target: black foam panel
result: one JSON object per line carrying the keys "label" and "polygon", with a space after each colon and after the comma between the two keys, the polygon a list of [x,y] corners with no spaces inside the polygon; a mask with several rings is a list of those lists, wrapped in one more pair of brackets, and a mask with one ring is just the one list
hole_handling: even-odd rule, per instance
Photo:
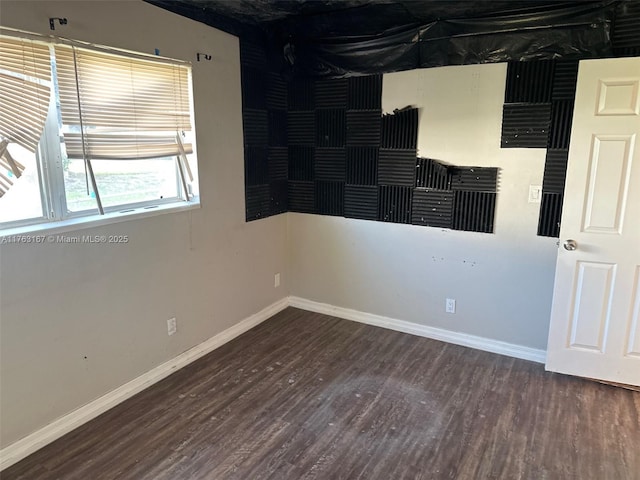
{"label": "black foam panel", "polygon": [[343,216],[344,200],[344,182],[320,181],[316,181],[315,186],[315,212],[322,215]]}
{"label": "black foam panel", "polygon": [[452,228],[453,224],[453,212],[454,194],[452,191],[423,188],[417,188],[413,190],[412,213],[412,218],[411,223],[415,225],[419,225],[444,228]]}
{"label": "black foam panel", "polygon": [[411,223],[411,211],[412,187],[396,186],[379,186],[379,212],[378,219],[385,222],[404,223]]}
{"label": "black foam panel", "polygon": [[325,109],[333,109],[331,108],[343,109],[347,107],[348,84],[348,79],[333,79],[331,80],[320,80],[315,82],[315,107]]}
{"label": "black foam panel", "polygon": [[561,217],[563,201],[563,194],[559,193],[547,193],[543,191],[541,202],[538,230],[538,236],[555,237],[559,237]]}
{"label": "black foam panel", "polygon": [[613,25],[611,39],[613,47],[614,53],[619,56],[640,56],[640,2],[636,1],[629,1],[627,2],[620,2],[617,8],[615,21]]}
{"label": "black foam panel", "polygon": [[288,147],[272,147],[268,149],[268,160],[269,178],[270,182],[281,180],[288,180]]}
{"label": "black foam panel", "polygon": [[278,74],[270,71],[267,75],[266,101],[266,105],[268,109],[286,110],[288,107],[288,89],[287,84],[283,78]]}
{"label": "black foam panel", "polygon": [[245,185],[251,186],[269,183],[269,168],[267,157],[267,151],[266,147],[254,146],[245,146],[244,150],[245,164]]}
{"label": "black foam panel", "polygon": [[315,179],[321,181],[326,181],[345,182],[345,148],[323,148],[317,147],[315,150]]}
{"label": "black foam panel", "polygon": [[541,61],[518,62],[509,62],[507,72],[505,99],[505,103],[547,103],[551,101],[553,82],[554,65],[553,61],[547,60],[539,60]]}
{"label": "black foam panel", "polygon": [[379,147],[347,147],[346,152],[346,180],[347,184],[360,185],[377,185],[377,176],[379,153]]}
{"label": "black foam panel", "polygon": [[240,41],[240,59],[241,65],[258,68],[263,70],[266,69],[267,59],[266,51],[259,45],[258,45],[244,41]]}
{"label": "black foam panel", "polygon": [[383,185],[394,185],[411,187],[415,187],[416,161],[416,151],[409,149],[405,150],[387,149],[382,148],[379,153],[378,172],[378,184]]}
{"label": "black foam panel", "polygon": [[307,80],[295,80],[289,84],[288,99],[288,106],[290,110],[313,110],[315,107],[314,82]]}
{"label": "black foam panel", "polygon": [[382,86],[382,75],[372,75],[374,76],[351,77],[348,81],[348,99],[347,108],[350,110],[377,110],[381,109]]}
{"label": "black foam panel", "polygon": [[304,213],[315,213],[315,183],[312,181],[307,182],[301,181],[288,181],[288,199],[289,211]]}
{"label": "black foam panel", "polygon": [[441,163],[436,160],[425,158],[418,158],[416,164],[416,186],[444,190],[449,190],[451,187],[451,177],[448,166]]}
{"label": "black foam panel", "polygon": [[551,122],[549,134],[548,148],[559,149],[569,149],[573,112],[573,100],[559,100],[552,103],[551,116]]}
{"label": "black foam panel", "polygon": [[450,167],[451,189],[456,190],[487,192],[496,192],[497,188],[497,181],[498,169],[491,167]]}
{"label": "black foam panel", "polygon": [[347,125],[346,144],[349,146],[379,146],[381,135],[381,110],[364,110],[362,111],[347,111]]}
{"label": "black foam panel", "polygon": [[496,193],[471,191],[454,191],[454,205],[453,228],[457,230],[471,231],[487,233],[493,233]]}
{"label": "black foam panel", "polygon": [[544,171],[543,184],[543,192],[550,193],[562,194],[564,191],[567,164],[568,154],[568,150],[564,149],[549,149],[547,151]]}
{"label": "black foam panel", "polygon": [[270,215],[270,207],[271,203],[270,196],[270,186],[268,185],[246,186],[246,217],[247,221],[254,220],[266,217]]}
{"label": "black foam panel", "polygon": [[316,145],[320,147],[341,147],[345,145],[346,122],[346,113],[344,109],[318,109],[316,112]]}
{"label": "black foam panel", "polygon": [[346,185],[344,196],[344,217],[371,220],[377,220],[378,216],[378,187],[374,186],[350,185]]}
{"label": "black foam panel", "polygon": [[418,119],[418,109],[414,108],[410,108],[393,113],[382,116],[381,141],[382,148],[403,149],[417,149]]}
{"label": "black foam panel", "polygon": [[289,180],[300,181],[314,181],[314,147],[306,146],[288,146],[288,176]]}
{"label": "black foam panel", "polygon": [[269,146],[278,147],[286,147],[288,144],[288,137],[287,133],[288,125],[288,116],[286,110],[268,110],[268,140]]}
{"label": "black foam panel", "polygon": [[267,112],[268,111],[244,108],[243,111],[244,145],[268,146],[268,123]]}
{"label": "black foam panel", "polygon": [[288,182],[285,180],[278,180],[270,183],[270,214],[273,215],[288,212]]}
{"label": "black foam panel", "polygon": [[505,104],[503,108],[503,114],[501,148],[546,148],[548,140],[551,114],[551,104]]}
{"label": "black foam panel", "polygon": [[571,100],[575,97],[578,69],[578,60],[559,60],[555,62],[555,65],[553,81],[552,100]]}
{"label": "black foam panel", "polygon": [[241,71],[242,79],[242,88],[243,108],[260,109],[266,109],[266,89],[265,74],[262,70],[253,67],[243,66]]}
{"label": "black foam panel", "polygon": [[313,146],[316,142],[316,135],[315,112],[311,111],[288,111],[288,122],[287,129],[289,145],[308,145]]}

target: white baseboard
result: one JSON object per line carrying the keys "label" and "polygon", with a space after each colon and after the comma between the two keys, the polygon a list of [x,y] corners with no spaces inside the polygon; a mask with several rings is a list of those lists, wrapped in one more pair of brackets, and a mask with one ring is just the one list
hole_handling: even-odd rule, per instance
{"label": "white baseboard", "polygon": [[223,345],[284,309],[288,306],[288,298],[285,297],[255,314],[248,317],[235,325],[125,384],[89,403],[71,412],[24,438],[0,450],[0,471],[5,469],[76,428],[89,421],[180,369]]}
{"label": "white baseboard", "polygon": [[463,333],[428,326],[340,307],[292,296],[289,300],[289,305],[298,308],[384,328],[477,349],[490,352],[540,363],[545,363],[546,351]]}

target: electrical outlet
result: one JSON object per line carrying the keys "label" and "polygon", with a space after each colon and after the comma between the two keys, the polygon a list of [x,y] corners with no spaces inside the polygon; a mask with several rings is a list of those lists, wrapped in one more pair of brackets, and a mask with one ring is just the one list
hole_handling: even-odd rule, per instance
{"label": "electrical outlet", "polygon": [[455,313],[456,307],[456,301],[455,299],[447,298],[446,300],[446,304],[445,309],[446,313]]}
{"label": "electrical outlet", "polygon": [[177,331],[177,321],[175,317],[174,317],[167,320],[167,332],[169,336],[174,335]]}
{"label": "electrical outlet", "polygon": [[529,195],[528,202],[531,203],[541,203],[542,193],[542,186],[538,185],[530,185],[529,190]]}
{"label": "electrical outlet", "polygon": [[274,287],[276,288],[280,286],[280,273],[276,273],[274,276]]}

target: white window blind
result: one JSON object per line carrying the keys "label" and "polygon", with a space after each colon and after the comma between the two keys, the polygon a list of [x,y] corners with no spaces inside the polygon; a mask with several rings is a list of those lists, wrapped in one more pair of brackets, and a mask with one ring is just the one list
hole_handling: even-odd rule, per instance
{"label": "white window blind", "polygon": [[55,51],[61,111],[67,155],[70,159],[101,160],[128,160],[158,158],[192,153],[192,146],[188,143],[182,144],[179,139],[181,132],[191,131],[189,91],[189,69],[183,65],[163,61],[118,55],[96,50],[66,45],[55,45]]}

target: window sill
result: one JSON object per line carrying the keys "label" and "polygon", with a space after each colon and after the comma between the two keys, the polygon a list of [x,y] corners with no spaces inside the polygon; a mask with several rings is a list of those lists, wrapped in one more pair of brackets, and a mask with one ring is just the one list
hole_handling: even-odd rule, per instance
{"label": "window sill", "polygon": [[124,222],[167,214],[198,209],[200,208],[199,198],[187,202],[176,202],[159,205],[151,209],[147,207],[141,207],[123,212],[110,212],[103,215],[95,215],[79,217],[63,220],[27,225],[0,230],[0,245],[4,243],[33,243],[28,240],[13,242],[1,242],[2,238],[18,235],[41,235],[61,233],[92,228],[112,224]]}

